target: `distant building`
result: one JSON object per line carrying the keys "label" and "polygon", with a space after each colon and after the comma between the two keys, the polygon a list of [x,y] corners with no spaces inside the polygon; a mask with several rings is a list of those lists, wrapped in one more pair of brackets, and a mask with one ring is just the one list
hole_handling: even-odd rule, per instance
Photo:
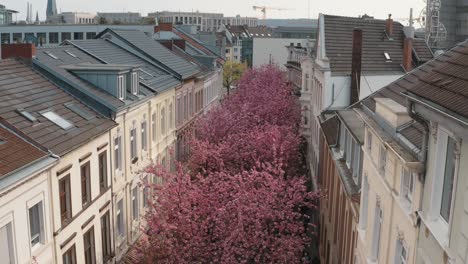
{"label": "distant building", "polygon": [[274,37],[285,38],[307,39],[314,39],[316,38],[317,28],[315,27],[285,27],[281,26],[274,29]]}
{"label": "distant building", "polygon": [[252,49],[252,67],[260,66],[266,64],[277,64],[282,69],[286,69],[285,65],[287,63],[289,54],[286,52],[285,47],[291,45],[301,46],[306,47],[308,40],[306,39],[280,38],[268,38],[254,37],[252,44],[253,44]]}
{"label": "distant building", "polygon": [[47,20],[51,17],[52,17],[58,14],[57,10],[56,1],[54,0],[48,0],[47,3],[46,16]]}
{"label": "distant building", "polygon": [[107,12],[103,13],[99,12],[97,13],[98,21],[99,24],[100,20],[100,19],[104,19],[108,24],[120,23],[125,24],[134,24],[139,23],[142,21],[142,17],[140,13],[132,12]]}
{"label": "distant building", "polygon": [[94,13],[78,12],[63,12],[61,13],[53,16],[49,16],[47,20],[48,23],[56,24],[97,24],[96,14]]}
{"label": "distant building", "polygon": [[226,17],[221,13],[212,13],[190,12],[182,12],[163,11],[159,12],[148,13],[148,17],[155,17],[159,21],[166,23],[170,23],[182,25],[196,25],[199,31],[218,31],[222,25],[238,25],[257,26],[258,22],[258,18],[235,16],[237,17]]}
{"label": "distant building", "polygon": [[0,25],[7,25],[12,23],[13,21],[13,14],[15,14],[19,12],[17,11],[7,9],[6,8],[4,5],[0,5]]}

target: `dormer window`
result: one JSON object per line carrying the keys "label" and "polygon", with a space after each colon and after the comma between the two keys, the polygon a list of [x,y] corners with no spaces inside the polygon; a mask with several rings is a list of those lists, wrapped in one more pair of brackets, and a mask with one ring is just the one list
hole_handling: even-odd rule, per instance
{"label": "dormer window", "polygon": [[138,74],[137,72],[133,72],[132,75],[131,79],[132,81],[131,87],[131,91],[133,95],[138,95],[138,89],[139,83]]}
{"label": "dormer window", "polygon": [[118,97],[120,100],[124,100],[125,91],[124,76],[118,76]]}

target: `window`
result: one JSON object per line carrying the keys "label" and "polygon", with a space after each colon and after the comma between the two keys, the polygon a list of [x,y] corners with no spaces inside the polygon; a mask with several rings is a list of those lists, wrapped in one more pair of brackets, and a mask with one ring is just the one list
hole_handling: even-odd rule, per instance
{"label": "window", "polygon": [[138,219],[139,215],[139,211],[138,194],[138,187],[134,187],[132,191],[132,216],[134,221]]}
{"label": "window", "polygon": [[403,198],[410,203],[411,203],[413,199],[414,183],[414,174],[409,171],[408,169],[404,168],[402,168],[401,183],[401,194],[402,198]]}
{"label": "window", "polygon": [[43,116],[58,126],[65,130],[69,129],[73,127],[72,123],[71,123],[65,119],[54,112],[52,111],[49,111],[42,113]]}
{"label": "window", "polygon": [[151,119],[152,125],[151,123],[152,129],[152,140],[155,141],[156,141],[156,128],[157,130],[156,121],[156,113],[153,113]]}
{"label": "window", "polygon": [[177,109],[177,124],[181,124],[182,118],[182,108],[181,99],[179,98],[177,98],[177,103],[176,101]]}
{"label": "window", "polygon": [[105,191],[106,190],[108,186],[107,173],[107,153],[108,152],[104,151],[103,152],[99,154],[98,160],[99,164],[99,181],[100,191],[101,193]]}
{"label": "window", "polygon": [[63,264],[75,264],[77,263],[76,258],[76,254],[75,245],[74,245],[66,251],[62,256]]}
{"label": "window", "polygon": [[114,139],[114,150],[115,162],[115,166],[116,170],[121,170],[122,168],[122,152],[121,147],[122,149],[121,140],[121,136],[116,136]]}
{"label": "window", "polygon": [[12,227],[11,223],[9,223],[0,228],[0,257],[4,263],[11,264],[15,263],[14,252],[14,241],[12,235]]}
{"label": "window", "polygon": [[379,170],[384,177],[385,175],[385,171],[387,160],[387,155],[386,150],[384,146],[380,146],[379,160],[378,167],[379,165]]}
{"label": "window", "polygon": [[111,256],[111,244],[110,223],[110,219],[109,212],[106,212],[101,218],[101,232],[102,246],[103,260],[108,260]]}
{"label": "window", "polygon": [[68,175],[59,180],[59,193],[60,201],[61,217],[62,225],[64,225],[68,223],[68,222],[71,218],[71,203],[70,184],[70,175]]}
{"label": "window", "polygon": [[173,110],[173,106],[172,102],[169,106],[169,128],[172,129],[174,128],[174,121]]}
{"label": "window", "polygon": [[90,163],[89,161],[87,162],[81,166],[81,185],[82,203],[83,207],[84,207],[88,206],[91,201],[91,197],[90,168]]}
{"label": "window", "polygon": [[146,185],[149,184],[148,179],[148,177],[145,177],[144,181],[142,182],[144,182],[143,191],[143,207],[146,207],[148,203],[149,195],[149,187]]}
{"label": "window", "polygon": [[360,212],[359,223],[359,227],[364,230],[367,228],[368,207],[369,191],[369,185],[367,175],[366,175],[363,180],[361,203]]}
{"label": "window", "polygon": [[361,145],[357,142],[353,142],[354,146],[353,149],[354,153],[353,151],[352,169],[353,179],[357,185],[359,185],[361,172],[361,168],[362,168],[361,164],[361,160],[362,154]]}
{"label": "window", "polygon": [[55,32],[50,32],[49,35],[49,43],[51,44],[55,44],[59,43],[59,33]]}
{"label": "window", "polygon": [[161,113],[161,133],[164,134],[165,134],[165,110],[166,109],[162,108]]}
{"label": "window", "polygon": [[344,125],[341,125],[340,128],[340,137],[339,141],[340,149],[341,154],[344,155],[346,146],[346,128],[345,130]]}
{"label": "window", "polygon": [[141,138],[142,136],[141,142],[142,146],[142,150],[146,151],[147,149],[147,125],[146,120],[141,123]]}
{"label": "window", "polygon": [[86,39],[94,39],[96,37],[96,33],[94,32],[86,32]]}
{"label": "window", "polygon": [[188,102],[187,97],[188,96],[184,95],[183,100],[183,109],[184,107],[183,112],[184,110],[183,114],[184,114],[183,118],[185,121],[188,117]]}
{"label": "window", "polygon": [[71,33],[69,32],[62,32],[61,35],[61,40],[62,42],[66,40],[70,40],[72,39],[71,37]]}
{"label": "window", "polygon": [[388,52],[384,52],[385,59],[388,61],[391,61],[391,58]]}
{"label": "window", "polygon": [[94,231],[94,227],[91,227],[83,236],[84,249],[85,263],[88,264],[94,264],[96,263],[95,252],[95,244]]}
{"label": "window", "polygon": [[397,242],[395,256],[395,264],[406,264],[407,262],[407,249],[404,245],[403,241],[399,239]]}
{"label": "window", "polygon": [[124,215],[123,199],[122,199],[118,202],[117,206],[117,210],[116,214],[117,220],[117,228],[118,234],[120,237],[124,236],[125,231],[124,220]]}
{"label": "window", "polygon": [[74,40],[83,40],[84,38],[84,33],[82,32],[74,32]]}
{"label": "window", "polygon": [[346,163],[348,168],[351,169],[352,160],[353,156],[353,140],[351,135],[347,130],[346,132],[346,149],[345,153],[346,159]]}
{"label": "window", "polygon": [[125,91],[124,86],[124,76],[119,76],[118,79],[118,97],[120,100],[124,100]]}
{"label": "window", "polygon": [[138,73],[134,72],[132,74],[132,94],[137,95],[138,95],[138,88],[139,84],[138,77]]}
{"label": "window", "polygon": [[38,244],[40,243],[44,243],[45,236],[44,229],[43,210],[43,206],[42,202],[40,202],[30,208],[29,209],[29,222],[31,241],[31,246],[33,247]]}
{"label": "window", "polygon": [[137,152],[136,133],[136,129],[135,127],[130,130],[130,140],[131,154],[131,158],[132,162],[136,161],[137,157]]}
{"label": "window", "polygon": [[454,179],[455,173],[455,153],[456,145],[455,141],[450,137],[448,137],[445,163],[443,183],[442,196],[440,214],[443,219],[449,223],[451,212]]}
{"label": "window", "polygon": [[367,141],[366,143],[367,149],[371,155],[372,147],[372,133],[369,131],[367,131]]}
{"label": "window", "polygon": [[382,214],[383,214],[382,210],[378,204],[377,204],[375,208],[374,223],[374,227],[372,240],[372,244],[371,259],[374,261],[378,261],[380,242],[381,231],[382,221]]}

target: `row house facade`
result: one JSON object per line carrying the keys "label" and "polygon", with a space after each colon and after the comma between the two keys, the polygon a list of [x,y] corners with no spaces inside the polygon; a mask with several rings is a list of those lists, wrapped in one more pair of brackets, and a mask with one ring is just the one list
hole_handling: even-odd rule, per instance
{"label": "row house facade", "polygon": [[[165,48],[142,32],[130,31],[107,30],[95,39],[63,42],[59,47],[35,49],[33,45],[18,45],[4,46],[4,57],[24,57],[25,63],[10,59],[0,61],[9,71],[3,71],[1,92],[11,100],[4,100],[1,117],[5,119],[5,123],[34,147],[36,143],[43,156],[40,162],[29,161],[31,169],[17,175],[15,170],[0,186],[6,197],[15,197],[2,200],[1,207],[5,208],[5,216],[0,215],[2,235],[2,254],[14,263],[36,262],[41,263],[107,263],[121,260],[141,234],[146,204],[146,194],[141,182],[157,182],[141,172],[143,168],[155,162],[170,168],[175,158],[172,151],[176,145],[177,90],[184,89],[184,85],[192,85],[186,89],[194,89],[200,70],[198,66]],[[17,201],[34,208],[29,217],[35,217],[32,235],[27,233],[23,221],[15,216],[29,212],[14,212]],[[206,86],[201,78],[200,90],[209,89],[213,97],[197,96],[200,113],[218,99],[214,94],[219,94],[212,78]],[[25,180],[19,187],[12,179]],[[29,188],[31,192],[17,193]],[[41,199],[31,198],[33,194]]]}
{"label": "row house facade", "polygon": [[317,38],[313,54],[309,59],[312,65],[303,75],[308,76],[310,80],[310,93],[304,95],[304,101],[308,100],[308,108],[311,116],[310,121],[304,132],[309,140],[309,160],[312,178],[317,177],[321,170],[320,160],[321,140],[320,125],[316,118],[324,111],[331,110],[343,109],[353,104],[401,77],[408,71],[432,58],[432,53],[423,40],[414,38],[414,28],[404,27],[390,18],[386,20],[382,20],[371,18],[365,16],[358,18],[335,16],[320,14],[318,24]]}
{"label": "row house facade", "polygon": [[322,153],[323,157],[323,170],[318,180],[324,194],[320,202],[319,257],[321,263],[354,263],[358,231],[360,198],[363,158],[362,146],[364,142],[364,125],[356,112],[352,110],[339,110],[323,113],[320,117],[320,125],[323,137]]}

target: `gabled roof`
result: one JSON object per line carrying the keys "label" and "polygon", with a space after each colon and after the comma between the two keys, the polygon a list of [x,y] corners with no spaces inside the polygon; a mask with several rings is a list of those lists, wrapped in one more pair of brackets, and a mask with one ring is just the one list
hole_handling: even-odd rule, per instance
{"label": "gabled roof", "polygon": [[34,145],[29,142],[12,131],[8,129],[2,125],[0,125],[0,179],[9,174],[42,158],[48,156],[48,153]]}
{"label": "gabled roof", "polygon": [[179,85],[181,83],[174,76],[155,63],[149,60],[145,60],[130,52],[104,39],[94,39],[92,40],[88,40],[70,41],[69,43],[83,51],[93,55],[103,61],[114,64],[125,64],[138,65],[142,70],[140,75],[143,79],[139,80],[158,92],[161,92]]}
{"label": "gabled roof", "polygon": [[[89,140],[105,133],[117,125],[113,121],[104,117],[82,103],[76,98],[67,93],[36,72],[32,68],[14,60],[0,60],[0,116],[13,127],[42,146],[50,150],[57,155],[63,155],[89,142]],[[45,112],[52,110],[60,118],[71,124],[71,128],[64,129],[56,123],[45,117]]]}
{"label": "gabled roof", "polygon": [[199,55],[212,56],[217,58],[218,62],[221,63],[225,60],[213,51],[203,45],[205,44],[199,40],[195,38],[194,38],[182,30],[179,30],[173,27],[173,31],[176,35],[185,40],[189,47],[191,49],[201,54],[196,54]]}
{"label": "gabled roof", "polygon": [[[320,19],[323,19],[326,57],[330,60],[330,65],[333,75],[348,75],[351,73],[352,57],[352,39],[353,29],[357,28],[362,29],[363,33],[362,72],[366,74],[378,73],[379,74],[400,74],[405,72],[401,65],[403,61],[403,44],[405,37],[403,30],[403,25],[397,22],[393,22],[393,34],[389,37],[385,31],[386,25],[386,20],[382,20],[370,18],[360,18],[326,15],[322,15]],[[430,51],[428,47],[424,48],[424,44],[417,40],[415,45],[413,51],[420,53],[420,57],[426,60]],[[386,59],[384,53],[388,53],[391,59]]]}
{"label": "gabled roof", "polygon": [[155,40],[149,37],[143,32],[135,30],[129,30],[107,29],[96,36],[99,38],[106,38],[105,36],[109,33],[117,36],[128,45],[134,48],[140,53],[150,58],[164,67],[177,74],[183,79],[191,78],[197,74],[199,70],[196,66],[181,58],[176,55]]}

